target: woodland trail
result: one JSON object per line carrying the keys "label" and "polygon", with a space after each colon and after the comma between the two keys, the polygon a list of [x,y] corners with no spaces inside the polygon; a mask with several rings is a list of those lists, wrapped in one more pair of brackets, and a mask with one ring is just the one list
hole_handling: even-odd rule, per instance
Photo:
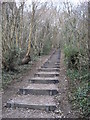
{"label": "woodland trail", "polygon": [[[71,110],[70,106],[68,102],[67,91],[68,93],[68,81],[67,81],[63,71],[65,69],[63,68],[62,70],[60,63],[60,50],[56,50],[50,55],[48,59],[46,59],[42,65],[38,67],[33,76],[28,75],[27,79],[23,79],[25,84],[19,87],[16,87],[15,92],[16,90],[16,94],[15,94],[5,101],[5,96],[3,93],[3,102],[4,100],[3,107],[3,118],[56,118],[70,118],[68,117],[72,118],[76,117],[74,113]],[[11,90],[13,89],[11,88],[10,88]],[[9,92],[8,93],[9,95]]]}

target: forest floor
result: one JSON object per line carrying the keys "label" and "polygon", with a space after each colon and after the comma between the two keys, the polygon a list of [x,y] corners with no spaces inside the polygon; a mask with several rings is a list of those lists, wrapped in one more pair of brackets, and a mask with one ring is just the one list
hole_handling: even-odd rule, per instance
{"label": "forest floor", "polygon": [[5,118],[78,118],[79,116],[78,111],[72,110],[71,106],[72,106],[70,102],[69,104],[68,96],[70,92],[69,89],[68,78],[66,76],[66,69],[64,63],[64,57],[63,53],[61,53],[60,64],[60,69],[59,84],[58,86],[59,90],[59,94],[58,94],[55,96],[56,100],[57,104],[58,102],[58,107],[56,111],[54,112],[48,112],[48,113],[44,111],[40,110],[34,110],[28,109],[22,108],[24,109],[20,108],[19,109],[17,108],[6,108],[5,105],[8,100],[12,98],[12,96],[16,96],[17,94],[18,89],[24,86],[27,86],[28,84],[28,79],[29,79],[34,76],[34,75],[36,72],[38,67],[40,67],[49,56],[50,55],[42,56],[38,59],[38,61],[33,62],[33,64],[30,70],[29,70],[19,78],[13,81],[5,88],[4,88],[2,95],[2,103],[3,101],[2,105],[3,109],[2,107],[2,117]]}

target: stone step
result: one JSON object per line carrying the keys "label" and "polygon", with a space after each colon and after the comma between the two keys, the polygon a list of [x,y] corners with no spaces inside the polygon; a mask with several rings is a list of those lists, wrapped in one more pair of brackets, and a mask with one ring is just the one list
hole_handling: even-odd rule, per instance
{"label": "stone step", "polygon": [[60,69],[60,65],[56,65],[52,68],[56,68]]}
{"label": "stone step", "polygon": [[57,63],[56,61],[55,65],[59,66],[60,64],[61,63]]}
{"label": "stone step", "polygon": [[38,72],[34,75],[36,76],[41,77],[50,77],[59,76],[59,72]]}
{"label": "stone step", "polygon": [[19,89],[18,93],[21,94],[28,95],[26,94],[39,95],[56,95],[58,92],[58,86],[55,84],[29,84],[29,86],[25,87]]}
{"label": "stone step", "polygon": [[7,102],[6,106],[10,108],[17,108],[15,107],[22,108],[37,109],[46,110],[47,112],[50,111],[54,111],[56,109],[56,105],[54,101],[54,97],[52,96],[42,96],[38,95],[40,96],[28,95],[24,95],[22,96],[14,97],[14,98],[8,101]]}
{"label": "stone step", "polygon": [[60,60],[57,61],[55,62],[60,64]]}
{"label": "stone step", "polygon": [[50,72],[55,71],[53,72],[57,71],[60,71],[60,69],[58,68],[39,68],[36,70],[41,71],[45,71]]}
{"label": "stone step", "polygon": [[30,81],[28,82],[38,84],[38,83],[41,84],[50,84],[55,83],[53,84],[58,83],[59,83],[58,77],[48,77],[50,78],[44,77],[35,77],[28,80]]}

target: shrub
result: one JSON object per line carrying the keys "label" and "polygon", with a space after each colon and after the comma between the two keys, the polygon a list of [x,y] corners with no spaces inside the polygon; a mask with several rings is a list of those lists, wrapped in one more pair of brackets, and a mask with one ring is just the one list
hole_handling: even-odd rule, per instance
{"label": "shrub", "polygon": [[83,50],[82,49],[78,49],[77,47],[69,45],[70,46],[64,46],[64,47],[65,61],[69,69],[70,68],[74,68],[78,69],[80,66],[80,56],[81,58],[83,56],[82,52],[83,54]]}
{"label": "shrub", "polygon": [[47,40],[44,45],[43,48],[43,54],[45,55],[46,53],[46,55],[50,52],[51,48],[51,41],[49,40]]}
{"label": "shrub", "polygon": [[18,50],[16,48],[12,49],[14,48],[10,49],[3,54],[2,62],[3,68],[7,71],[12,70],[10,71],[14,71],[15,70],[15,66],[17,62],[18,54]]}
{"label": "shrub", "polygon": [[90,89],[89,85],[90,87],[90,82],[88,82],[90,79],[90,73],[89,71],[84,69],[79,72],[80,71],[73,69],[75,70],[72,70],[68,69],[67,72],[67,74],[70,79],[70,85],[71,93],[73,97],[71,98],[72,97],[68,98],[71,99],[73,106],[73,108],[77,108],[78,105],[78,109],[80,112],[84,117],[88,117],[90,112],[90,102],[89,98],[90,94]]}

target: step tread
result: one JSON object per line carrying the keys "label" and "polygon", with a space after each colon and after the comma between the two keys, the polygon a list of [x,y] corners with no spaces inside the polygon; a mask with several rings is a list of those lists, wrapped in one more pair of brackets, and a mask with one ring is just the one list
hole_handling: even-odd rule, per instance
{"label": "step tread", "polygon": [[23,89],[27,89],[40,90],[58,90],[58,88],[56,84],[30,84],[26,87],[21,88]]}
{"label": "step tread", "polygon": [[60,65],[60,63],[55,63],[55,65]]}
{"label": "step tread", "polygon": [[52,96],[45,96],[41,95],[43,96],[39,95],[38,96],[34,95],[21,95],[23,96],[19,95],[21,96],[18,95],[18,97],[15,97],[11,100],[7,101],[7,103],[15,104],[19,104],[30,105],[34,105],[38,106],[36,105],[45,106],[55,106],[56,105],[54,101],[54,97]]}
{"label": "step tread", "polygon": [[35,74],[49,74],[50,75],[55,74],[59,74],[59,72],[50,72],[44,71],[46,72],[38,72]]}
{"label": "step tread", "polygon": [[44,70],[59,70],[59,68],[38,68],[39,71],[39,69]]}
{"label": "step tread", "polygon": [[58,80],[58,77],[34,77],[30,79],[28,80]]}

